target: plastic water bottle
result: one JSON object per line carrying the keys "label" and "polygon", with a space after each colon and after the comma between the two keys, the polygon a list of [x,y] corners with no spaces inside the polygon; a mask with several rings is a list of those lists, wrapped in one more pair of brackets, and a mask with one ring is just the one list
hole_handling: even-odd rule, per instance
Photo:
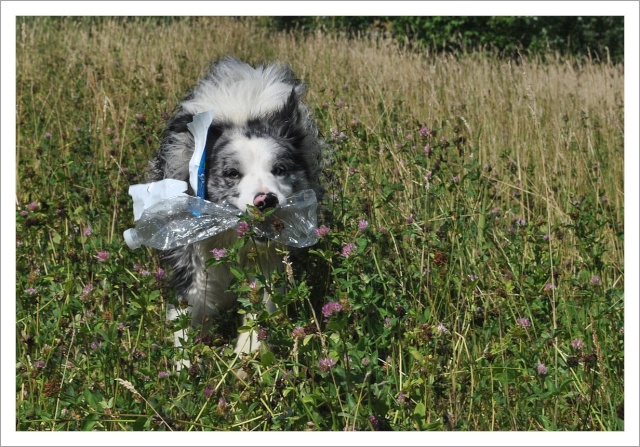
{"label": "plastic water bottle", "polygon": [[[159,202],[143,212],[135,227],[124,231],[124,240],[130,248],[135,249],[143,245],[162,250],[175,248],[209,238],[229,229],[235,228],[245,215],[238,209],[227,203],[213,203],[200,198],[186,195],[179,195]],[[279,205],[272,211],[256,216],[251,219],[257,236],[271,239],[289,246],[304,247],[315,244],[318,238],[315,232],[317,225],[317,200],[314,190],[304,190],[288,198],[284,204]]]}

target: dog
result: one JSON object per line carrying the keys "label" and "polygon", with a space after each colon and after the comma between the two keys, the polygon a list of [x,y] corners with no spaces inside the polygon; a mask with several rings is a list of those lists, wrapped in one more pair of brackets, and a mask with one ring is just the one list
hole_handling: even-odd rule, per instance
{"label": "dog", "polygon": [[[227,202],[246,213],[249,205],[262,210],[275,207],[297,192],[312,188],[320,202],[323,192],[319,180],[321,168],[321,143],[317,126],[303,98],[305,87],[287,64],[275,63],[252,66],[231,56],[212,62],[206,73],[178,106],[166,125],[160,146],[149,164],[148,177],[151,182],[170,178],[187,181],[189,177],[189,163],[194,151],[194,137],[187,126],[198,113],[213,111],[213,119],[207,133],[205,149],[205,199],[212,202]],[[232,229],[205,240],[162,252],[162,259],[172,273],[172,284],[181,302],[186,302],[192,325],[206,332],[211,326],[212,319],[233,306],[238,298],[228,290],[233,277],[227,264],[207,267],[207,260],[212,257],[212,250],[231,246],[238,237],[238,231]],[[258,241],[261,274],[267,277],[282,267],[282,255],[276,244]],[[256,333],[239,334],[235,349],[237,354],[253,352],[260,346]],[[273,313],[275,307],[265,292],[265,305]],[[167,318],[174,318],[179,312],[171,307]],[[242,264],[248,262],[246,250],[240,254]],[[187,194],[196,195],[190,185]]]}

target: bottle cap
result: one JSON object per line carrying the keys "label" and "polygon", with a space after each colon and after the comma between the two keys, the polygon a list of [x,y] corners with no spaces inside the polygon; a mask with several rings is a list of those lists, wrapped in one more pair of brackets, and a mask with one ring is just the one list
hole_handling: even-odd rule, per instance
{"label": "bottle cap", "polygon": [[131,228],[124,231],[123,235],[125,241],[129,248],[133,249],[137,249],[138,248],[142,245],[137,236],[135,228]]}

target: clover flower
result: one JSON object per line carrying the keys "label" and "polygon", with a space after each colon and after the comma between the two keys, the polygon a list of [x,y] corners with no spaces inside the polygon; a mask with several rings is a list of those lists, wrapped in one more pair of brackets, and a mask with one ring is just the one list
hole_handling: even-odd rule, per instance
{"label": "clover flower", "polygon": [[324,358],[320,358],[318,366],[321,371],[325,373],[329,371],[335,366],[336,362],[332,358],[328,357]]}
{"label": "clover flower", "polygon": [[328,318],[335,314],[339,313],[342,309],[342,305],[338,302],[330,302],[326,304],[322,307],[322,312],[325,318]]}
{"label": "clover flower", "polygon": [[225,248],[215,248],[211,250],[211,252],[216,260],[220,260],[221,259],[226,255],[227,251]]}
{"label": "clover flower", "polygon": [[356,248],[356,245],[353,243],[348,243],[343,247],[341,255],[346,258],[353,254]]}
{"label": "clover flower", "polygon": [[250,230],[250,226],[247,222],[243,221],[242,221],[240,222],[239,222],[236,228],[239,237],[243,237]]}
{"label": "clover flower", "polygon": [[203,393],[204,397],[208,399],[214,394],[214,389],[211,385],[207,385],[204,390]]}
{"label": "clover flower", "polygon": [[322,226],[316,229],[315,231],[317,236],[320,238],[326,237],[330,231],[329,228],[323,225]]}
{"label": "clover flower", "polygon": [[548,374],[548,370],[546,366],[542,363],[538,363],[537,368],[537,373],[542,376],[546,375]]}
{"label": "clover flower", "polygon": [[298,326],[292,331],[292,335],[294,339],[301,339],[305,337],[306,335],[306,333],[303,327],[299,326]]}
{"label": "clover flower", "polygon": [[517,324],[523,328],[527,328],[531,326],[531,322],[530,322],[529,318],[520,318],[518,319],[517,320]]}

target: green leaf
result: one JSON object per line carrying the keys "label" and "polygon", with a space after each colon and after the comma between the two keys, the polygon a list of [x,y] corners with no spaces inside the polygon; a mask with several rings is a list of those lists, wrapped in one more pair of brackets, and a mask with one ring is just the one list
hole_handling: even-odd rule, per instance
{"label": "green leaf", "polygon": [[412,348],[409,348],[410,353],[414,358],[420,362],[422,362],[424,361],[424,357],[421,353],[417,351],[417,349],[410,347]]}
{"label": "green leaf", "polygon": [[414,411],[414,416],[419,416],[423,418],[426,416],[426,405],[425,407],[424,403],[418,403],[415,408]]}

